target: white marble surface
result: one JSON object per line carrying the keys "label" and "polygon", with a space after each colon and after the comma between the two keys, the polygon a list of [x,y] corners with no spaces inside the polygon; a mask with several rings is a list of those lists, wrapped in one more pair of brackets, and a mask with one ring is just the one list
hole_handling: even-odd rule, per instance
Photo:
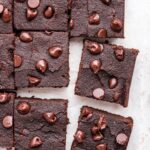
{"label": "white marble surface", "polygon": [[150,0],[126,0],[126,12],[125,35],[126,39],[117,40],[113,40],[113,43],[120,44],[124,45],[125,47],[132,48],[138,48],[140,51],[136,64],[131,88],[130,93],[129,104],[128,108],[124,108],[120,106],[114,104],[110,104],[106,102],[101,102],[91,99],[79,97],[74,95],[74,88],[77,76],[81,54],[82,48],[82,39],[72,39],[70,43],[70,83],[68,88],[56,89],[51,88],[43,89],[26,89],[18,91],[18,95],[29,97],[32,96],[43,98],[65,98],[69,99],[69,106],[68,111],[69,115],[70,123],[68,127],[67,142],[67,146],[66,150],[70,150],[72,139],[77,127],[77,122],[79,114],[80,109],[83,105],[87,105],[104,110],[117,114],[128,116],[132,116],[134,120],[134,126],[130,141],[129,143],[128,150],[150,150],[149,144],[150,138],[150,78],[150,35]]}

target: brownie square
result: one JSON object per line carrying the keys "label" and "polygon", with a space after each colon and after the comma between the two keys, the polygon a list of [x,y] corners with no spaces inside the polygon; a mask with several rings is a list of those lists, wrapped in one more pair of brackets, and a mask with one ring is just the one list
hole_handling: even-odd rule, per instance
{"label": "brownie square", "polygon": [[17,98],[15,102],[14,122],[15,126],[14,128],[15,136],[15,148],[18,150],[28,150],[32,149],[41,150],[65,150],[66,140],[66,127],[68,123],[67,112],[67,101],[65,100],[45,100],[30,98]]}
{"label": "brownie square", "polygon": [[14,35],[12,34],[0,34],[0,89],[3,90],[10,90],[14,89],[14,73],[13,58],[14,42]]}
{"label": "brownie square", "polygon": [[16,38],[15,42],[16,48],[14,53],[15,71],[15,80],[16,86],[17,88],[32,87],[65,87],[68,85],[69,81],[69,61],[68,63],[69,57],[69,48],[68,37],[68,33],[64,32],[51,32],[53,33],[45,32],[22,32],[19,37]]}
{"label": "brownie square", "polygon": [[13,12],[12,8],[13,2],[13,0],[0,0],[0,34],[11,33],[13,32],[12,18]]}
{"label": "brownie square", "polygon": [[0,92],[0,121],[1,119],[0,128],[0,147],[11,148],[13,145],[13,107],[15,95],[16,94],[12,93]]}
{"label": "brownie square", "polygon": [[98,100],[101,100],[109,102],[117,103],[125,107],[129,106],[128,105],[129,93],[132,77],[136,59],[138,52],[138,50],[134,49],[128,49],[121,46],[114,45],[108,44],[102,44],[97,42],[86,40],[85,39],[82,57],[80,65],[80,68],[77,81],[76,83],[75,94],[91,98],[94,98]]}
{"label": "brownie square", "polygon": [[63,31],[67,31],[68,27],[68,23],[67,6],[67,0],[61,0],[63,1],[57,0],[24,0],[22,1],[14,0],[14,27],[18,30],[33,30],[35,31],[40,30],[44,30]]}
{"label": "brownie square", "polygon": [[74,139],[71,150],[98,150],[126,150],[132,129],[133,123],[132,117],[131,119],[130,117],[126,118],[118,115],[112,114],[107,112],[84,106],[81,111],[81,114],[79,119],[78,128],[76,133],[74,137]]}
{"label": "brownie square", "polygon": [[81,36],[87,36],[93,38],[93,37],[98,39],[105,38],[123,38],[124,36],[124,14],[125,8],[124,10],[125,0],[118,0],[120,1],[112,0],[85,0],[84,3],[79,0],[79,1],[74,0],[72,1],[71,20],[71,35],[72,37]]}

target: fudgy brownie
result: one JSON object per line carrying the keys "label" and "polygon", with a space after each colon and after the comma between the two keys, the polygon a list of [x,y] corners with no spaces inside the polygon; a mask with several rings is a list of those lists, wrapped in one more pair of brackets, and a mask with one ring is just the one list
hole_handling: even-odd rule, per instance
{"label": "fudgy brownie", "polygon": [[74,142],[73,142],[71,150],[126,150],[130,136],[132,130],[133,122],[132,118],[128,117],[129,118],[125,118],[121,116],[112,114],[107,112],[84,106],[81,111],[81,114],[79,119],[78,128],[76,133],[74,137]]}
{"label": "fudgy brownie", "polygon": [[129,92],[135,63],[138,52],[138,50],[134,49],[128,49],[121,46],[105,44],[101,44],[97,42],[86,40],[85,39],[82,57],[80,65],[80,68],[76,85],[75,92],[78,95],[96,99],[98,100],[102,100],[110,102],[118,103],[125,107],[128,105]]}
{"label": "fudgy brownie", "polygon": [[16,48],[14,54],[15,77],[16,88],[33,87],[33,86],[40,87],[65,87],[68,85],[69,81],[69,52],[68,33],[66,32],[22,32],[19,37],[16,38],[15,42]]}
{"label": "fudgy brownie", "polygon": [[15,102],[14,122],[15,126],[14,128],[15,136],[15,148],[18,150],[28,150],[32,149],[41,150],[65,150],[66,140],[66,128],[68,123],[67,112],[67,101],[65,100],[45,100],[30,98],[32,99],[26,98],[17,98]]}
{"label": "fudgy brownie", "polygon": [[14,42],[14,35],[12,34],[0,34],[0,89],[3,90],[9,90],[14,89],[14,73],[13,58]]}
{"label": "fudgy brownie", "polygon": [[13,107],[15,95],[16,94],[12,93],[0,92],[0,122],[1,120],[0,127],[0,147],[4,147],[11,148],[13,145]]}
{"label": "fudgy brownie", "polygon": [[13,0],[0,0],[0,34],[7,33],[11,33],[13,32],[12,17],[12,13],[13,15],[12,10]]}
{"label": "fudgy brownie", "polygon": [[124,36],[124,8],[125,0],[118,0],[120,1],[112,0],[88,0],[80,1],[82,0],[75,1],[77,0],[72,0],[71,13],[71,23],[70,21],[71,35],[73,37],[80,36],[84,35],[84,36],[100,38],[123,38]]}
{"label": "fudgy brownie", "polygon": [[44,30],[63,31],[67,31],[68,29],[68,24],[67,5],[67,0],[53,0],[55,1],[49,0],[14,0],[14,27],[18,30],[40,30]]}

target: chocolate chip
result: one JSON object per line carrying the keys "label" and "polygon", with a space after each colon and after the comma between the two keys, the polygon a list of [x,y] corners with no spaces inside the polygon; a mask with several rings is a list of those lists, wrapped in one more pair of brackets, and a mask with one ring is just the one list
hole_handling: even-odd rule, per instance
{"label": "chocolate chip", "polygon": [[107,123],[106,119],[104,115],[101,115],[98,121],[97,125],[100,130],[104,130],[106,128],[107,124]]}
{"label": "chocolate chip", "polygon": [[99,141],[103,139],[103,135],[99,132],[99,134],[93,136],[93,140],[95,141]]}
{"label": "chocolate chip", "polygon": [[125,133],[121,133],[117,135],[116,140],[119,145],[126,145],[128,141],[128,139],[127,135],[123,134]]}
{"label": "chocolate chip", "polygon": [[123,26],[123,24],[121,20],[117,18],[114,18],[111,23],[111,27],[113,31],[118,32],[122,30]]}
{"label": "chocolate chip", "polygon": [[116,50],[115,48],[114,54],[115,52],[115,56],[117,60],[122,61],[124,60],[124,49],[120,47],[119,46]]}
{"label": "chocolate chip", "polygon": [[10,22],[12,18],[12,14],[10,10],[7,8],[5,8],[3,12],[2,19],[2,20],[6,23]]}
{"label": "chocolate chip", "polygon": [[91,131],[93,135],[95,135],[99,132],[99,128],[97,126],[93,126],[95,127],[92,127]]}
{"label": "chocolate chip", "polygon": [[101,68],[102,64],[100,60],[94,60],[90,63],[90,67],[92,71],[96,74],[101,70]]}
{"label": "chocolate chip", "polygon": [[96,150],[106,150],[107,148],[106,144],[100,144],[96,146]]}
{"label": "chocolate chip", "polygon": [[54,124],[56,122],[57,118],[54,112],[47,112],[43,114],[43,118],[50,124]]}
{"label": "chocolate chip", "polygon": [[121,95],[121,93],[117,92],[116,91],[113,97],[113,100],[116,101],[118,101]]}
{"label": "chocolate chip", "polygon": [[32,139],[30,143],[30,148],[33,148],[41,146],[43,143],[40,137],[37,136],[33,138]]}
{"label": "chocolate chip", "polygon": [[48,67],[48,64],[46,60],[42,59],[43,60],[39,60],[36,64],[36,69],[42,73],[45,73]]}
{"label": "chocolate chip", "polygon": [[95,12],[93,13],[89,16],[89,24],[93,25],[97,25],[100,24],[100,17],[98,13]]}
{"label": "chocolate chip", "polygon": [[13,117],[11,116],[5,116],[3,119],[3,127],[8,129],[12,127],[13,123]]}
{"label": "chocolate chip", "polygon": [[37,17],[38,13],[38,11],[37,10],[27,9],[27,19],[28,21],[32,21],[33,19]]}
{"label": "chocolate chip", "polygon": [[101,0],[104,4],[109,5],[111,4],[111,0]]}
{"label": "chocolate chip", "polygon": [[45,18],[49,19],[52,18],[52,17],[54,13],[54,9],[50,6],[48,6],[44,12],[44,14]]}
{"label": "chocolate chip", "polygon": [[52,47],[48,49],[50,56],[54,57],[52,58],[57,58],[61,56],[62,52],[62,48],[57,46],[53,47]]}
{"label": "chocolate chip", "polygon": [[103,89],[102,88],[98,88],[94,90],[93,93],[93,97],[97,99],[101,99],[100,100],[104,98],[105,93]]}
{"label": "chocolate chip", "polygon": [[0,14],[2,14],[4,10],[4,7],[1,3],[0,5]]}
{"label": "chocolate chip", "polygon": [[34,9],[38,7],[39,7],[40,3],[40,0],[28,0],[28,6],[33,9]]}
{"label": "chocolate chip", "polygon": [[72,18],[69,23],[69,26],[71,30],[74,28],[74,20]]}
{"label": "chocolate chip", "polygon": [[32,86],[37,86],[41,81],[41,79],[36,77],[30,76],[28,76],[29,85]]}
{"label": "chocolate chip", "polygon": [[116,87],[118,83],[117,79],[113,77],[113,79],[112,77],[109,81],[109,88],[112,89]]}
{"label": "chocolate chip", "polygon": [[75,136],[74,135],[75,140],[79,143],[83,143],[83,142],[85,138],[85,133],[79,130],[79,132],[78,130]]}
{"label": "chocolate chip", "polygon": [[82,116],[88,118],[92,117],[93,113],[91,109],[86,107],[85,106],[82,110]]}
{"label": "chocolate chip", "polygon": [[105,29],[100,29],[97,34],[97,37],[100,38],[107,38],[107,30]]}
{"label": "chocolate chip", "polygon": [[30,104],[26,102],[22,102],[16,106],[18,107],[16,108],[19,113],[23,115],[24,115],[28,114],[31,108]]}
{"label": "chocolate chip", "polygon": [[32,42],[33,41],[33,37],[28,33],[26,32],[22,32],[20,35],[20,40],[23,42],[27,42],[25,43]]}
{"label": "chocolate chip", "polygon": [[104,49],[103,45],[96,42],[89,42],[88,41],[87,48],[91,54],[100,54],[103,50]]}
{"label": "chocolate chip", "polygon": [[5,93],[0,93],[0,104],[3,104],[9,102],[10,99],[9,94]]}
{"label": "chocolate chip", "polygon": [[22,57],[16,54],[14,54],[14,67],[17,68],[21,66],[22,64]]}

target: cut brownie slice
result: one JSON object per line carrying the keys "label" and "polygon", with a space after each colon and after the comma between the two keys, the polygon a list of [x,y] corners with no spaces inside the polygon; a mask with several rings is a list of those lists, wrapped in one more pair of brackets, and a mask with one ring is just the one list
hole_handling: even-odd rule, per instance
{"label": "cut brownie slice", "polygon": [[8,33],[12,33],[13,32],[12,17],[12,10],[13,0],[0,0],[0,34]]}
{"label": "cut brownie slice", "polygon": [[68,37],[68,33],[64,32],[55,32],[51,33],[47,32],[22,32],[19,37],[17,37],[15,41],[16,47],[15,54],[14,54],[15,76],[15,80],[16,86],[17,88],[32,87],[34,86],[39,87],[64,87],[68,85],[69,81],[69,61],[68,63],[69,57],[69,50]]}
{"label": "cut brownie slice", "polygon": [[5,90],[5,89],[7,90],[14,89],[14,75],[13,58],[14,42],[14,35],[12,34],[1,34],[0,37],[0,88],[1,90]]}
{"label": "cut brownie slice", "polygon": [[135,63],[138,52],[138,50],[134,49],[128,49],[121,46],[105,44],[101,44],[93,41],[85,40],[84,45],[82,57],[80,65],[80,68],[76,85],[75,92],[78,95],[97,99],[98,100],[102,100],[110,102],[118,103],[124,106],[125,107],[128,105],[129,91],[133,73]]}
{"label": "cut brownie slice", "polygon": [[68,23],[67,6],[67,0],[54,0],[56,1],[48,0],[14,0],[14,27],[18,30],[40,30],[44,30],[63,31],[67,31],[68,27]]}
{"label": "cut brownie slice", "polygon": [[131,117],[126,118],[103,111],[88,107],[84,106],[81,111],[81,114],[79,119],[78,128],[76,133],[74,137],[74,142],[73,142],[71,150],[126,150],[132,129],[133,123],[133,121]]}
{"label": "cut brownie slice", "polygon": [[15,95],[14,93],[6,93],[6,92],[4,93],[0,92],[0,121],[1,119],[0,128],[0,147],[4,147],[11,148],[13,145],[13,107]]}
{"label": "cut brownie slice", "polygon": [[28,150],[32,149],[49,150],[65,150],[66,140],[66,127],[68,123],[67,112],[67,101],[65,100],[45,100],[30,98],[17,98],[15,102],[14,122],[15,126],[15,148],[19,150]]}

